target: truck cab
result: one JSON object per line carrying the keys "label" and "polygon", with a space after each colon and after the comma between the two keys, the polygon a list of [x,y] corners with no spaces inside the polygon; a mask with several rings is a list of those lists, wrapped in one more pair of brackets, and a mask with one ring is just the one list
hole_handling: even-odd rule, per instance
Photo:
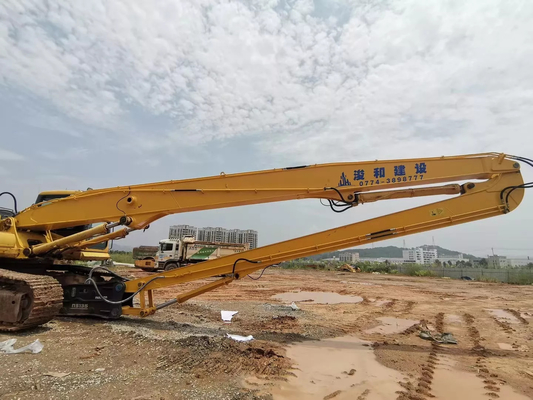
{"label": "truck cab", "polygon": [[166,261],[171,260],[179,260],[179,250],[180,244],[179,240],[175,239],[164,239],[159,241],[159,247],[158,251],[156,255],[156,262],[160,264],[162,268]]}

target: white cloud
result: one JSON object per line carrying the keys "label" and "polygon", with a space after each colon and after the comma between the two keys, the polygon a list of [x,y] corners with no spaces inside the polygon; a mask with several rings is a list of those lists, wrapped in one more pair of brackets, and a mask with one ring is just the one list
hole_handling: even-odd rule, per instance
{"label": "white cloud", "polygon": [[77,147],[73,148],[68,148],[63,150],[59,153],[54,152],[50,151],[41,151],[40,154],[43,157],[49,160],[59,160],[57,159],[66,160],[78,160],[85,159],[89,156],[90,152],[87,148]]}
{"label": "white cloud", "polygon": [[[209,1],[159,2],[157,7],[144,2],[58,2],[48,5],[23,0],[0,4],[6,16],[0,23],[1,76],[5,82],[25,89],[52,102],[59,110],[92,126],[109,128],[120,134],[145,135],[128,122],[129,104],[137,104],[150,115],[166,115],[175,123],[163,133],[172,140],[191,144],[243,135],[263,135],[262,148],[294,158],[318,157],[323,146],[342,147],[348,156],[358,149],[396,146],[409,138],[431,140],[435,137],[474,136],[489,144],[497,144],[504,128],[522,136],[531,119],[533,77],[527,69],[533,59],[533,25],[533,3],[524,1],[511,4],[501,1],[446,3],[411,1],[320,4],[322,12],[311,1],[250,3]],[[157,147],[164,147],[167,141],[160,140]]]}
{"label": "white cloud", "polygon": [[0,148],[0,161],[21,161],[25,159],[26,158],[17,153],[11,151],[5,150]]}

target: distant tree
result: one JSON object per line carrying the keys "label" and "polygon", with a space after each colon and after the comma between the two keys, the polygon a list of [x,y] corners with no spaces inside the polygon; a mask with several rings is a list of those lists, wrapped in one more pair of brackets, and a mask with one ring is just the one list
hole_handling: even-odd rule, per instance
{"label": "distant tree", "polygon": [[486,268],[488,266],[488,262],[486,258],[481,258],[479,262],[479,264],[482,268]]}
{"label": "distant tree", "polygon": [[527,264],[526,267],[526,268],[531,269],[533,269],[533,263],[531,262]]}
{"label": "distant tree", "polygon": [[[440,260],[436,259],[434,262],[434,263],[436,267],[440,267],[442,266],[442,262]],[[446,261],[443,263],[446,264]]]}

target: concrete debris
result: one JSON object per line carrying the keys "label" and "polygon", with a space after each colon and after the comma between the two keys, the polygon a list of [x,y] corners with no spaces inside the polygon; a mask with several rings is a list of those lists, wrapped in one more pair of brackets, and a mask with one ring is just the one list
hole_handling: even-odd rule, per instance
{"label": "concrete debris", "polygon": [[295,311],[301,309],[294,303],[296,302],[292,302],[291,306],[290,304],[291,309]]}

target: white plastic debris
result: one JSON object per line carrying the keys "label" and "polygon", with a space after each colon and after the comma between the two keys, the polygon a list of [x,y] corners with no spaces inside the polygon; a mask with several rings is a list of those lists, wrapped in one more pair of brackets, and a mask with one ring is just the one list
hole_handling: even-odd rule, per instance
{"label": "white plastic debris", "polygon": [[223,321],[227,322],[231,322],[232,319],[234,315],[238,313],[238,311],[221,311],[221,317]]}
{"label": "white plastic debris", "polygon": [[299,308],[293,301],[292,304],[289,306],[293,309],[291,310],[299,310]]}
{"label": "white plastic debris", "polygon": [[238,335],[228,334],[227,335],[228,337],[232,339],[237,341],[244,342],[250,341],[254,339],[252,335],[246,336],[246,337]]}
{"label": "white plastic debris", "polygon": [[18,349],[14,349],[13,346],[16,343],[17,339],[9,339],[6,341],[0,342],[0,353],[13,354],[21,353],[26,352],[30,352],[35,354],[41,352],[44,346],[42,344],[38,339],[32,343],[26,346],[22,347]]}

